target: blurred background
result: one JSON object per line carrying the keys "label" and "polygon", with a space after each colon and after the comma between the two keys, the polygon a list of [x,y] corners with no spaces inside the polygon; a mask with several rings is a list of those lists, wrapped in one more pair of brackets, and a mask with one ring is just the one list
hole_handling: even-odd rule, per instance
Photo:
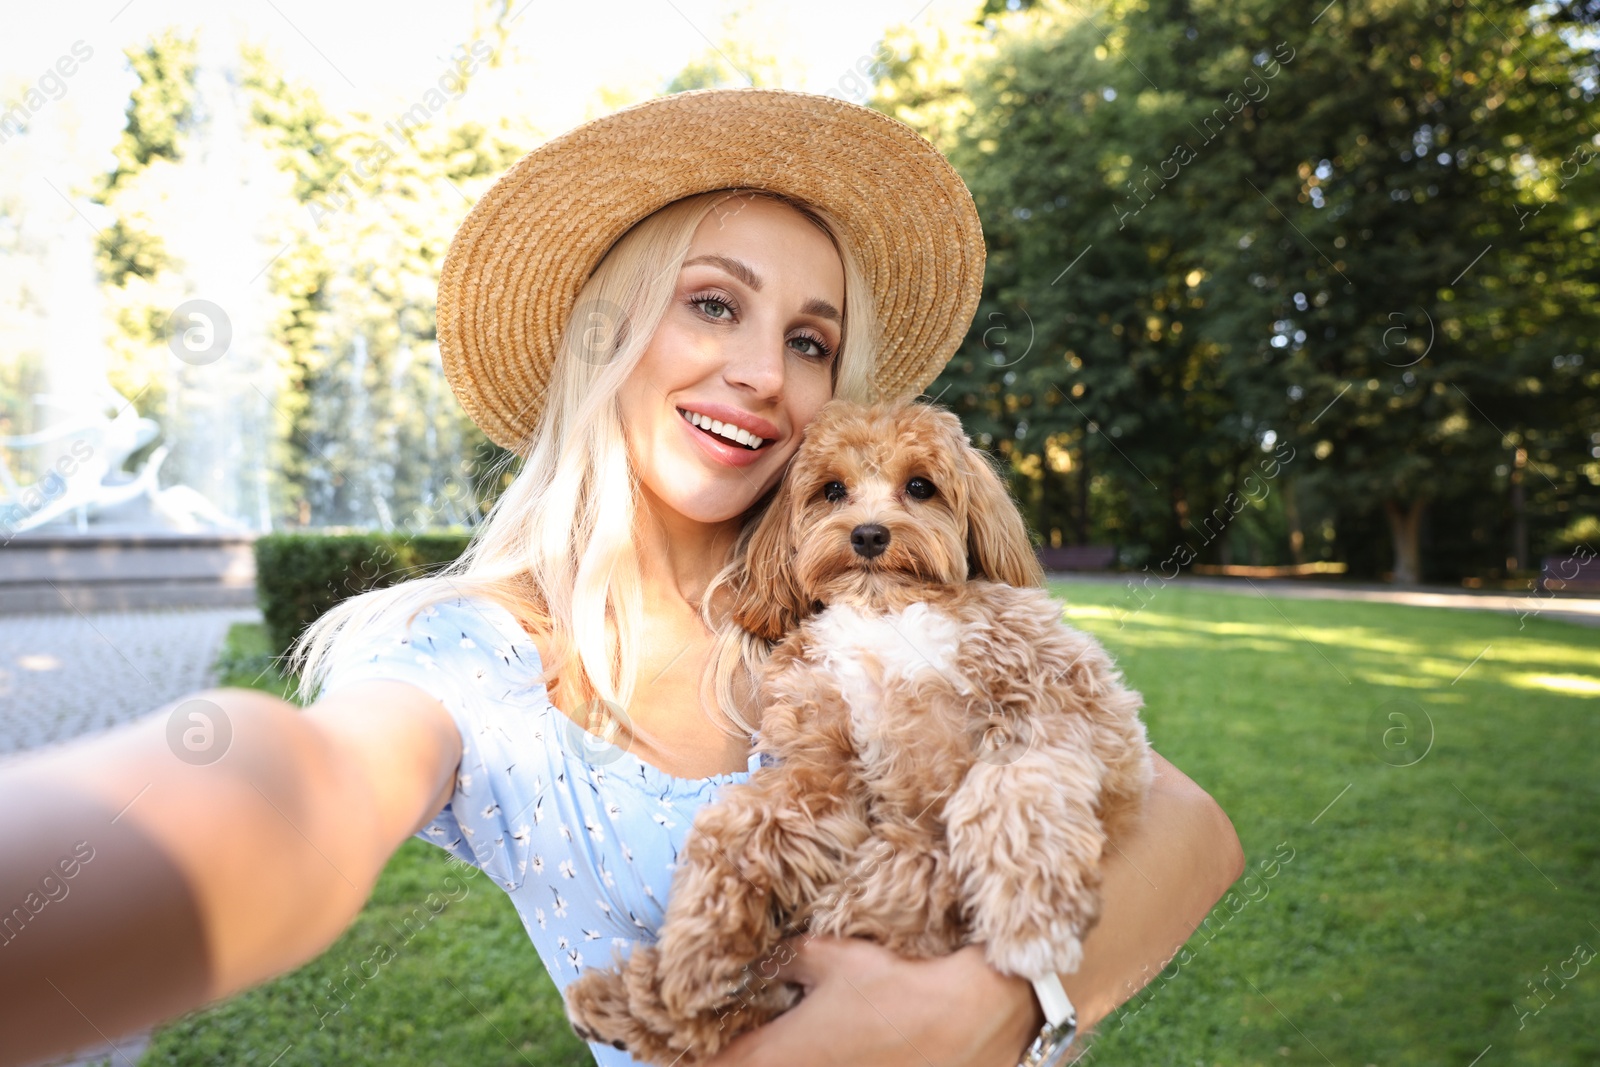
{"label": "blurred background", "polygon": [[[1592,948],[1600,939],[1594,701],[1600,690],[1600,248],[1600,3],[1595,0],[1094,0],[629,0],[584,8],[535,0],[364,5],[344,0],[94,0],[11,12],[0,59],[0,758],[109,726],[213,681],[287,691],[278,654],[335,599],[452,559],[509,478],[512,460],[465,419],[443,378],[433,327],[437,273],[450,238],[477,198],[526,151],[580,122],[665,93],[711,86],[772,86],[828,93],[904,119],[945,152],[973,190],[989,246],[984,298],[960,353],[928,391],[1003,461],[1070,620],[1101,635],[1145,694],[1156,745],[1224,802],[1244,838],[1258,885],[1205,936],[1200,964],[1174,967],[1115,1018],[1091,1053],[1109,1063],[1600,1063]],[[121,1063],[587,1063],[508,903],[485,886],[445,915],[377,981],[348,980],[380,936],[445,876],[442,855],[415,841],[399,854],[360,924],[323,959],[257,992],[95,1055]]]}
{"label": "blurred background", "polygon": [[[145,503],[180,485],[155,525],[397,528],[420,509],[428,525],[471,524],[496,490],[494,450],[460,413],[440,374],[432,327],[436,270],[452,233],[477,196],[522,153],[581,120],[678,88],[748,84],[808,89],[871,104],[913,124],[950,155],[974,191],[991,247],[986,297],[961,355],[932,389],[1010,462],[1017,490],[1045,546],[1114,545],[1119,565],[1156,570],[1187,540],[1199,565],[1319,565],[1356,576],[1459,584],[1530,578],[1543,558],[1600,535],[1600,411],[1596,405],[1596,42],[1583,5],[1338,3],[1308,14],[1278,3],[1080,5],[863,2],[807,5],[645,2],[619,5],[598,19],[532,2],[418,5],[377,18],[359,4],[248,4],[222,8],[136,0],[131,4],[30,9],[6,36],[0,136],[0,450],[12,530],[117,517],[76,514],[72,501],[97,497],[106,509],[161,451]],[[120,412],[123,426],[43,505],[70,426]],[[465,469],[472,492],[443,495]]]}

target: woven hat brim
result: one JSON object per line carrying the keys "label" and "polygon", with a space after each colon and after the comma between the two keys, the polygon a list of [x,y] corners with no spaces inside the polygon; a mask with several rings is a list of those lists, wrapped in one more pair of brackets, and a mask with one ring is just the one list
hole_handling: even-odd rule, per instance
{"label": "woven hat brim", "polygon": [[986,257],[978,215],[965,184],[937,149],[906,125],[871,109],[833,98],[779,90],[733,89],[685,92],[648,101],[578,127],[528,153],[488,190],[459,228],[445,257],[438,289],[437,331],[445,373],[465,411],[498,445],[521,452],[542,411],[558,344],[582,286],[613,244],[643,217],[683,197],[720,189],[751,188],[781,193],[820,207],[835,217],[843,240],[859,261],[877,304],[879,354],[875,385],[880,398],[916,394],[931,382],[959,346],[977,308]]}

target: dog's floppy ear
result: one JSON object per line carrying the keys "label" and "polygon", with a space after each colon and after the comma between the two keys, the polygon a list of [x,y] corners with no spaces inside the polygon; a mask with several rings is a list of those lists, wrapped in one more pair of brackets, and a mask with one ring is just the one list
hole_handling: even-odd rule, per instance
{"label": "dog's floppy ear", "polygon": [[746,630],[770,641],[776,641],[797,625],[806,611],[801,592],[793,576],[794,559],[798,549],[793,536],[791,474],[787,470],[777,493],[760,519],[748,543],[744,571],[733,610],[733,619]]}
{"label": "dog's floppy ear", "polygon": [[967,444],[964,457],[968,468],[968,544],[969,578],[982,579],[1019,587],[1043,587],[1043,570],[1029,539],[1024,521],[1001,476],[986,453]]}

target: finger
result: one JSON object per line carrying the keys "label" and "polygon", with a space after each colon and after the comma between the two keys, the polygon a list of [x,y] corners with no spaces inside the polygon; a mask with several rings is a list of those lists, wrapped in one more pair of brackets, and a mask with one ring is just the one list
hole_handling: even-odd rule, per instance
{"label": "finger", "polygon": [[808,992],[829,973],[840,966],[843,957],[852,947],[864,943],[855,939],[805,933],[785,939],[774,952],[774,959],[779,965],[776,979],[800,985]]}
{"label": "finger", "polygon": [[826,953],[826,946],[818,947],[818,942],[830,939],[803,934],[782,940],[775,950],[772,957],[777,966],[776,980],[800,985],[807,993],[817,981],[820,966]]}

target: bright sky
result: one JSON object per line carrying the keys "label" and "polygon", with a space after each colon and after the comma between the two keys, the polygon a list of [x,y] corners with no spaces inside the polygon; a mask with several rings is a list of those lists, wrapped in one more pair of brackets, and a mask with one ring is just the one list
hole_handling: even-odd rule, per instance
{"label": "bright sky", "polygon": [[[121,53],[169,25],[264,43],[290,79],[311,84],[334,110],[361,109],[377,115],[396,114],[415,103],[445,69],[453,50],[473,40],[474,17],[488,23],[479,0],[408,0],[379,4],[357,0],[235,0],[227,6],[195,0],[94,0],[70,4],[31,4],[10,11],[0,48],[0,109],[11,106],[80,40],[94,53],[66,82],[66,93],[33,116],[32,125],[60,123],[70,154],[104,151],[115,136],[132,78]],[[534,121],[553,135],[593,115],[647,96],[720,37],[735,0],[619,0],[590,4],[524,0],[515,10],[510,48],[516,86]],[[923,0],[807,0],[760,3],[740,23],[763,51],[773,51],[795,70],[793,88],[824,92],[874,47],[886,27],[932,16]]]}

